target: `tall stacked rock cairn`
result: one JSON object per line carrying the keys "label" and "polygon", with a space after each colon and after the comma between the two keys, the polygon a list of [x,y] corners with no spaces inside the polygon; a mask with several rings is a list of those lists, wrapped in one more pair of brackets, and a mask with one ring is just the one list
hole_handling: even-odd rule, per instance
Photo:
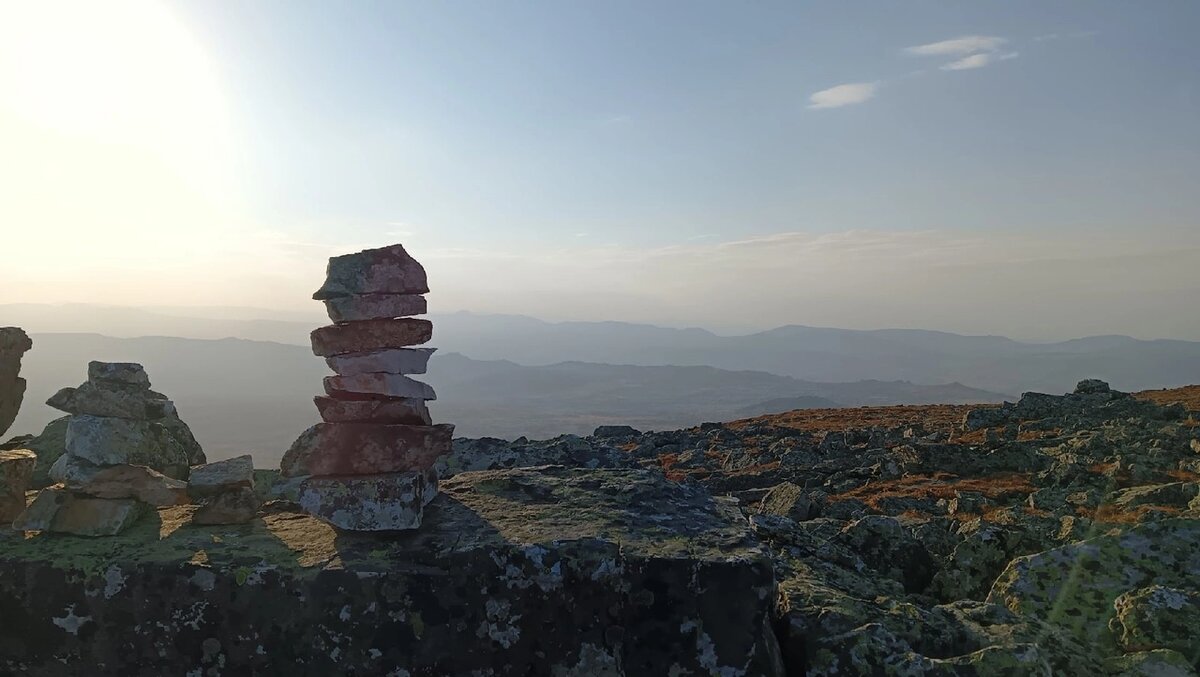
{"label": "tall stacked rock cairn", "polygon": [[349,531],[385,531],[415,529],[421,525],[423,508],[437,493],[436,459],[451,452],[453,425],[433,425],[426,402],[436,397],[432,387],[408,376],[425,373],[433,349],[412,347],[427,343],[432,337],[431,321],[412,317],[426,312],[427,279],[425,269],[398,244],[329,259],[326,282],[312,297],[324,302],[333,324],[313,330],[311,338],[314,354],[322,356],[336,375],[324,378],[325,395],[314,398],[323,422],[308,429],[295,441],[281,462],[283,476],[302,477],[297,494],[301,508],[338,528]]}
{"label": "tall stacked rock cairn", "polygon": [[89,536],[115,535],[125,530],[153,506],[181,505],[188,501],[186,480],[191,465],[205,463],[205,455],[186,424],[178,417],[174,404],[166,396],[151,390],[149,377],[139,363],[89,362],[87,382],[78,387],[59,390],[46,404],[70,414],[65,436],[65,452],[52,465],[48,474],[57,484],[42,490],[12,526],[20,531],[47,531]]}

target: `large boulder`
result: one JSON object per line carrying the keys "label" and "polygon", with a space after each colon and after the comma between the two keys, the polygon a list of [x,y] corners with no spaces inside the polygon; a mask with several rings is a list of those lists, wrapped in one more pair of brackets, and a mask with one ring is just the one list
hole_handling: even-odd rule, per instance
{"label": "large boulder", "polygon": [[398,535],[340,533],[307,514],[275,511],[236,529],[190,525],[190,507],[165,508],[124,534],[101,541],[37,536],[17,542],[0,540],[0,609],[4,610],[6,640],[0,643],[0,672],[11,674],[64,674],[64,666],[86,666],[91,675],[217,673],[275,674],[448,675],[783,675],[777,644],[768,622],[775,592],[771,562],[738,513],[702,489],[670,483],[654,472],[550,468],[464,473],[443,483],[441,494],[426,509],[422,529]]}
{"label": "large boulder", "polygon": [[[170,426],[163,422],[75,414],[68,422],[65,443],[68,454],[96,465],[130,464],[147,466],[178,479],[186,479],[189,465],[194,458],[202,457],[202,452],[187,428],[177,419],[162,419],[166,422],[177,422],[182,427]],[[186,436],[180,435],[185,430]]]}

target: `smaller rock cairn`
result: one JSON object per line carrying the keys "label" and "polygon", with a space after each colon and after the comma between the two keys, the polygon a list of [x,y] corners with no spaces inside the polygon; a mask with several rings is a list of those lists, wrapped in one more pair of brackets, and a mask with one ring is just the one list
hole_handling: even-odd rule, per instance
{"label": "smaller rock cairn", "polygon": [[432,337],[432,322],[412,317],[426,312],[425,293],[429,292],[425,269],[398,244],[329,259],[326,282],[312,297],[324,302],[333,324],[315,329],[311,335],[313,353],[324,358],[336,375],[324,378],[325,395],[314,400],[323,421],[303,432],[282,459],[282,475],[305,478],[299,485],[298,502],[304,510],[341,529],[352,531],[381,531],[419,528],[424,507],[438,492],[434,461],[451,450],[453,425],[433,425],[426,402],[437,397],[430,386],[407,376],[425,373],[432,349],[411,347],[427,343]]}
{"label": "smaller rock cairn", "polygon": [[12,528],[24,531],[48,531],[90,536],[115,535],[125,530],[153,506],[180,505],[188,502],[186,479],[191,465],[205,463],[204,454],[187,425],[178,416],[173,403],[165,396],[150,389],[150,381],[142,365],[131,363],[92,362],[88,366],[88,381],[77,388],[64,388],[50,398],[46,404],[71,414],[66,430],[65,451],[49,469],[50,478],[59,483],[43,490],[14,522]]}

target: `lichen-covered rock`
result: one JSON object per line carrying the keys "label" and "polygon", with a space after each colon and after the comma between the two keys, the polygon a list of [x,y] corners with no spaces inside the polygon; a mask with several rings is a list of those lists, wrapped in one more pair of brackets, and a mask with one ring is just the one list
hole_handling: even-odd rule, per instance
{"label": "lichen-covered rock", "polygon": [[253,487],[242,486],[203,498],[192,517],[193,523],[200,525],[241,524],[256,518],[261,502]]}
{"label": "lichen-covered rock", "polygon": [[67,453],[97,465],[113,465],[120,464],[145,465],[172,477],[181,479],[186,478],[190,461],[188,450],[168,428],[158,421],[143,421],[111,417],[102,417],[86,415],[73,415],[69,421],[65,439]]}
{"label": "lichen-covered rock", "polygon": [[0,436],[7,431],[15,419],[21,405],[26,387],[26,381],[19,377],[21,358],[32,346],[32,342],[22,329],[14,327],[0,327]]}
{"label": "lichen-covered rock", "polygon": [[870,567],[881,574],[899,582],[910,592],[922,591],[927,587],[934,573],[933,561],[923,544],[902,527],[896,518],[878,515],[870,515],[859,519],[846,526],[836,539],[851,549]]}
{"label": "lichen-covered rock", "polygon": [[327,267],[326,281],[312,297],[318,301],[350,296],[373,294],[423,294],[429,292],[425,270],[421,264],[410,256],[401,244],[387,246],[330,258]]}
{"label": "lichen-covered rock", "polygon": [[76,493],[97,498],[112,499],[134,499],[155,506],[168,506],[184,504],[190,500],[186,483],[166,476],[148,467],[132,465],[121,465],[100,467],[94,466],[88,467],[84,461],[78,461],[62,480],[69,489]]}
{"label": "lichen-covered rock", "polygon": [[282,475],[290,477],[301,476],[358,475],[403,472],[430,468],[437,458],[449,453],[452,447],[453,425],[441,424],[431,426],[389,425],[358,423],[319,423],[304,431],[286,452],[281,462]]}
{"label": "lichen-covered rock", "polygon": [[25,448],[34,452],[37,456],[37,462],[30,480],[30,489],[39,489],[58,481],[51,479],[49,473],[51,468],[65,453],[65,438],[70,416],[66,416],[51,420],[39,435],[21,438],[16,441],[16,448]]}
{"label": "lichen-covered rock", "polygon": [[784,482],[772,488],[763,498],[760,505],[760,510],[764,513],[785,516],[796,521],[804,521],[817,517],[820,511],[820,501],[803,488],[790,482]]}
{"label": "lichen-covered rock", "polygon": [[36,463],[36,455],[30,450],[0,450],[0,523],[9,523],[26,509],[26,491]]}
{"label": "lichen-covered rock", "polygon": [[149,390],[151,384],[148,376],[143,366],[137,363],[91,361],[88,366],[88,381],[93,383],[108,382],[113,384],[130,386]]}
{"label": "lichen-covered rock", "polygon": [[1200,576],[1200,519],[1169,519],[1143,524],[1120,534],[1101,536],[1013,560],[997,579],[988,596],[988,601],[1003,605],[1020,614],[1045,620],[1103,649],[1114,646],[1106,624],[1113,613],[1113,603],[1121,595],[1133,589],[1153,585],[1181,588],[1193,587]]}
{"label": "lichen-covered rock", "polygon": [[1117,640],[1126,651],[1130,652],[1157,649],[1171,649],[1200,660],[1200,637],[1196,634],[1200,625],[1200,593],[1190,590],[1183,590],[1156,585],[1125,593],[1114,601],[1115,616],[1109,625]]}
{"label": "lichen-covered rock", "polygon": [[242,455],[235,457],[191,468],[187,485],[189,493],[193,498],[203,498],[230,491],[245,489],[254,490],[254,471],[252,455]]}
{"label": "lichen-covered rock", "polygon": [[424,498],[426,475],[421,471],[372,475],[310,478],[301,483],[297,501],[304,510],[342,530],[355,531],[390,531],[416,529],[421,526],[423,508],[427,502]]}
{"label": "lichen-covered rock", "polygon": [[1196,677],[1197,673],[1188,658],[1175,651],[1162,649],[1137,652],[1109,658],[1106,662],[1107,674],[1111,677]]}
{"label": "lichen-covered rock", "polygon": [[549,465],[590,468],[638,468],[638,462],[628,454],[603,443],[596,443],[574,435],[564,435],[550,440],[539,441],[519,440],[512,442],[495,438],[464,439],[454,439],[451,453],[438,459],[435,466],[442,478],[450,477],[460,472]]}
{"label": "lichen-covered rock", "polygon": [[116,417],[140,420],[153,420],[175,415],[176,411],[173,403],[160,393],[120,383],[101,382],[87,382],[76,388],[63,388],[46,401],[47,405],[70,414],[80,414],[104,417]]}
{"label": "lichen-covered rock", "polygon": [[0,541],[0,609],[4,611],[5,641],[0,642],[0,671],[9,674],[60,674],[82,665],[93,675],[212,674],[509,675],[732,675],[775,677],[782,675],[776,642],[768,624],[775,591],[770,561],[735,510],[712,499],[703,489],[670,483],[654,472],[559,469],[464,473],[445,483],[444,494],[427,507],[422,530],[396,535],[339,533],[308,515],[277,511],[236,529],[190,525],[190,507],[167,508],[121,535],[104,541],[37,536],[20,542]]}
{"label": "lichen-covered rock", "polygon": [[1174,482],[1170,483],[1127,488],[1120,492],[1111,500],[1112,504],[1126,508],[1133,508],[1144,505],[1156,505],[1182,508],[1188,505],[1190,501],[1200,495],[1200,483],[1194,482]]}
{"label": "lichen-covered rock", "polygon": [[427,343],[432,337],[432,324],[429,320],[414,318],[401,318],[397,319],[375,320],[324,326],[313,330],[310,335],[313,354],[323,357],[331,357],[345,354],[371,352],[412,346]]}
{"label": "lichen-covered rock", "polygon": [[45,531],[83,536],[114,536],[130,528],[150,507],[134,499],[106,499],[83,496],[59,487],[52,487],[40,491],[32,503],[13,523],[13,528],[20,531]]}

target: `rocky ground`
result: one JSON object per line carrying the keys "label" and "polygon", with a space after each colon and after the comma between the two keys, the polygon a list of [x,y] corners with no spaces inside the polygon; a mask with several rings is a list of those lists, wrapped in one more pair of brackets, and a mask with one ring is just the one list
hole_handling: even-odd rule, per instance
{"label": "rocky ground", "polygon": [[[158,522],[111,540],[42,536],[0,539],[0,615],[29,630],[0,648],[0,665],[11,669],[88,662],[113,675],[136,663],[174,669],[254,665],[264,675],[286,662],[303,674],[383,674],[387,665],[418,674],[703,675],[1195,675],[1200,661],[1200,387],[1129,395],[1087,380],[1065,397],[1026,393],[1016,404],[809,410],[661,433],[607,425],[590,436],[543,440],[458,439],[439,463],[445,492],[431,503],[429,523],[410,536],[339,536],[289,503],[296,482],[262,470],[255,485],[269,503],[252,524],[214,529],[187,523],[186,506],[161,509]],[[26,445],[55,447],[53,429]]]}
{"label": "rocky ground", "polygon": [[703,486],[738,505],[756,535],[772,552],[778,585],[775,628],[789,675],[899,674],[1195,675],[1200,657],[1200,431],[1200,387],[1130,394],[1112,391],[1102,382],[1086,381],[1065,397],[1026,393],[1017,403],[1000,406],[917,406],[803,411],[676,431],[643,433],[625,427],[604,427],[589,437],[563,437],[545,441],[460,440],[442,472],[546,463],[609,467],[639,466],[661,470],[672,481]]}

